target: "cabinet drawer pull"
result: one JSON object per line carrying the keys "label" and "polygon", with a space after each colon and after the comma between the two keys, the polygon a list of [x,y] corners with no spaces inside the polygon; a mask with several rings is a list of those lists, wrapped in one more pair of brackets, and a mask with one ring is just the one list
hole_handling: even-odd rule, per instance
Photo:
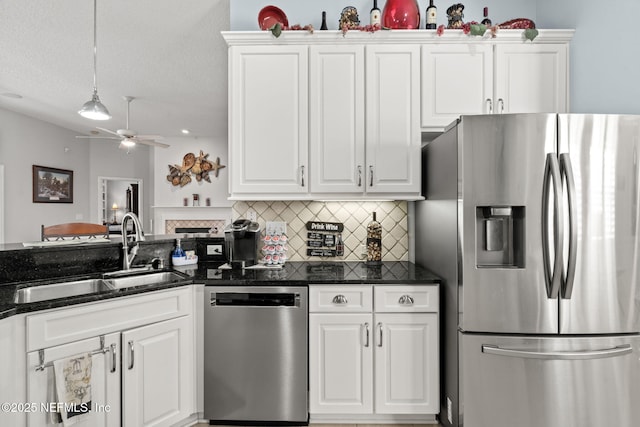
{"label": "cabinet drawer pull", "polygon": [[305,165],[301,166],[301,186],[304,187],[305,187]]}
{"label": "cabinet drawer pull", "polygon": [[348,303],[348,301],[346,297],[344,295],[340,294],[338,295],[336,295],[332,300],[333,303],[339,305],[344,305]]}
{"label": "cabinet drawer pull", "polygon": [[488,112],[489,114],[493,114],[493,101],[489,98],[487,98],[485,102],[487,105],[488,103]]}
{"label": "cabinet drawer pull", "polygon": [[383,332],[382,323],[380,322],[375,326],[377,326],[379,334],[378,347],[382,347],[383,345]]}
{"label": "cabinet drawer pull", "polygon": [[498,101],[499,109],[499,114],[505,113],[504,112],[504,100],[501,98],[500,97]]}
{"label": "cabinet drawer pull", "polygon": [[365,334],[365,343],[364,347],[369,347],[370,343],[369,322],[364,324]]}
{"label": "cabinet drawer pull", "polygon": [[134,343],[133,341],[129,341],[128,343],[129,349],[130,363],[128,368],[129,370],[133,369],[134,365]]}
{"label": "cabinet drawer pull", "polygon": [[399,298],[398,303],[401,305],[413,305],[414,303],[414,299],[409,295],[403,295]]}
{"label": "cabinet drawer pull", "polygon": [[117,368],[116,369],[117,363],[117,357],[116,344],[111,344],[110,346],[110,350],[112,358],[111,362],[111,367],[110,371],[111,373],[115,373]]}
{"label": "cabinet drawer pull", "polygon": [[374,169],[373,165],[370,165],[369,167],[370,183],[370,187],[373,187],[374,183]]}
{"label": "cabinet drawer pull", "polygon": [[357,186],[360,187],[362,186],[362,166],[360,165],[359,164],[357,168],[358,170],[358,182]]}

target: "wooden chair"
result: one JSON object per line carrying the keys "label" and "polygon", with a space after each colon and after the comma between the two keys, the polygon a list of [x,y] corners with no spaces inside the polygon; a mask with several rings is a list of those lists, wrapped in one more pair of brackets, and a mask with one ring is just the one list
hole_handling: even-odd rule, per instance
{"label": "wooden chair", "polygon": [[83,238],[92,239],[100,237],[108,238],[109,236],[108,227],[105,225],[89,223],[66,223],[46,227],[42,224],[41,229],[41,241],[60,240],[70,240]]}

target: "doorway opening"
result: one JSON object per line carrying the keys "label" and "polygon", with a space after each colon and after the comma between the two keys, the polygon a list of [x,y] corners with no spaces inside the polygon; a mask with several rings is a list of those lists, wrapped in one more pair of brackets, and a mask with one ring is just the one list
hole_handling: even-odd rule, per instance
{"label": "doorway opening", "polygon": [[102,224],[116,226],[120,224],[124,215],[129,212],[135,213],[143,224],[143,184],[142,179],[132,178],[108,177],[99,177],[99,219]]}

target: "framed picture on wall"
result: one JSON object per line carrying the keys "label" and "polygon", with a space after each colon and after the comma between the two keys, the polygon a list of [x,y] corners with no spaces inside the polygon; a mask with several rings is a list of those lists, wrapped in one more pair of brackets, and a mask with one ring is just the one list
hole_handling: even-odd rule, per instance
{"label": "framed picture on wall", "polygon": [[32,169],[33,173],[33,203],[73,203],[73,171],[43,166],[33,165]]}

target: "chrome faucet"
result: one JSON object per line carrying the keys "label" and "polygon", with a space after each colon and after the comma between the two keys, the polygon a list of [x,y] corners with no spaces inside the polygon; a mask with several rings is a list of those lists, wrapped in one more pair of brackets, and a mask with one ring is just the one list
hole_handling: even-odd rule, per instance
{"label": "chrome faucet", "polygon": [[[139,242],[145,240],[141,224],[137,216],[133,212],[128,212],[123,216],[121,225],[122,231],[123,257],[123,270],[129,270],[139,248]],[[127,225],[129,221],[133,221],[134,234],[135,233],[133,238],[134,244],[130,250],[127,233]]]}

